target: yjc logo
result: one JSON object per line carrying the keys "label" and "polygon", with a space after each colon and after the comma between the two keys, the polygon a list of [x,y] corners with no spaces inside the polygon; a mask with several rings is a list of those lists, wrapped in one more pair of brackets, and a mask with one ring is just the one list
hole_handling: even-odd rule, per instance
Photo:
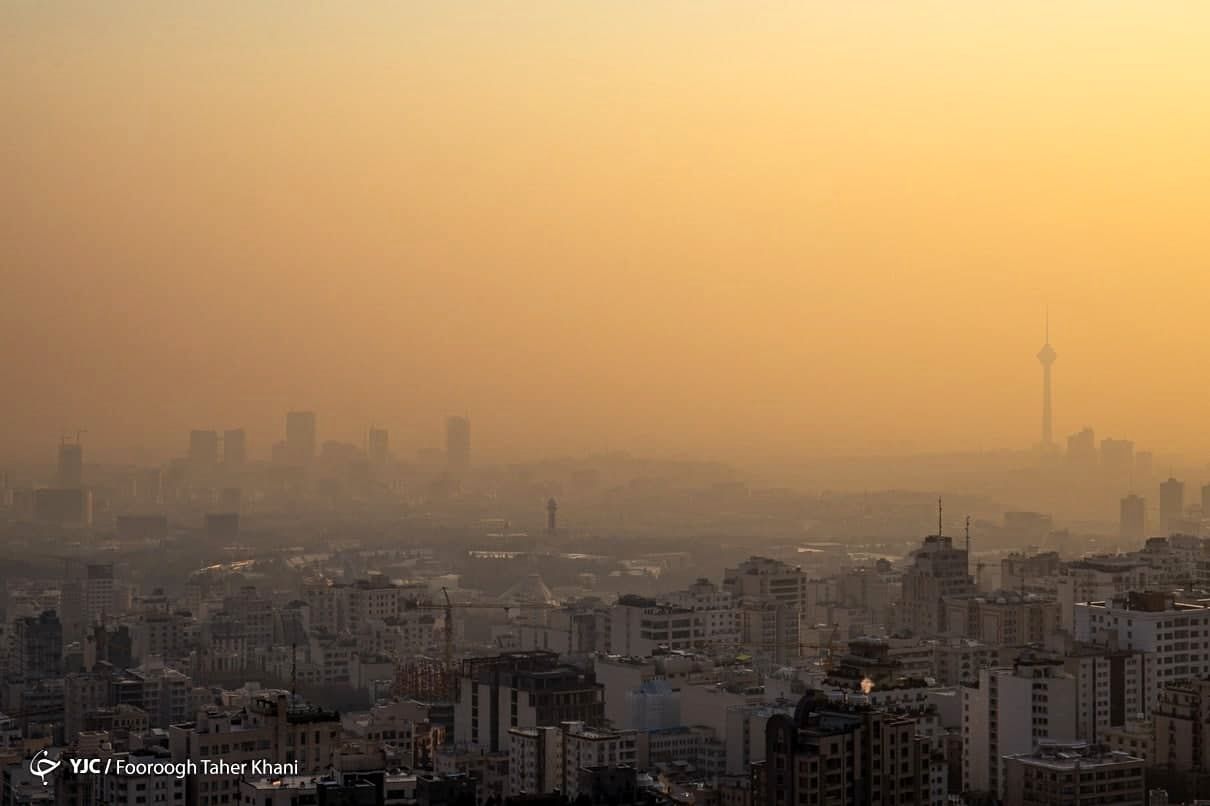
{"label": "yjc logo", "polygon": [[45,748],[31,759],[30,764],[31,773],[37,776],[41,779],[43,786],[49,785],[45,777],[53,772],[61,765],[61,761],[49,758],[47,751]]}

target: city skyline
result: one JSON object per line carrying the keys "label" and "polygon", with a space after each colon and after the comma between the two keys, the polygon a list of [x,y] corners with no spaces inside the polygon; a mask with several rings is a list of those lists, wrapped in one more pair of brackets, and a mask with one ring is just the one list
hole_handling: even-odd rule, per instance
{"label": "city skyline", "polygon": [[1207,199],[1210,5],[1114,0],[908,3],[530,0],[196,3],[130,0],[75,4],[0,2],[0,504],[0,806],[1083,806],[1194,806],[1210,789],[1210,476]]}
{"label": "city skyline", "polygon": [[[349,441],[374,422],[415,443],[448,413],[472,409],[484,456],[552,455],[613,448],[725,458],[1007,448],[1037,441],[1036,325],[1046,304],[1061,325],[1055,440],[1088,422],[1167,452],[1210,453],[1198,402],[1207,395],[1200,302],[1210,288],[1202,229],[1205,113],[1188,101],[1202,62],[1199,26],[1210,13],[1123,2],[1093,13],[1031,1],[1006,10],[945,0],[932,11],[809,4],[751,14],[725,1],[700,14],[641,7],[568,9],[545,1],[516,16],[477,2],[464,9],[377,5],[360,17],[328,9],[232,11],[131,0],[119,10],[73,12],[37,2],[7,6],[0,42],[0,83],[11,114],[0,155],[4,175],[0,340],[11,345],[0,450],[33,458],[59,430],[88,427],[95,454],[134,459],[176,452],[180,429],[243,426],[257,445],[291,407],[323,411],[328,433]],[[1183,392],[1157,415],[1155,393],[1176,378]]]}
{"label": "city skyline", "polygon": [[[359,445],[358,439],[347,439],[347,432],[332,436],[318,433],[316,412],[292,410],[286,414],[285,439],[266,439],[267,450],[256,459],[273,458],[278,449],[290,454],[289,463],[304,464],[316,455],[324,442]],[[1059,441],[1054,438],[1053,369],[1057,354],[1050,341],[1050,315],[1047,307],[1045,318],[1045,334],[1043,346],[1036,356],[1043,369],[1042,379],[1041,440],[1033,447],[1045,457],[1059,452]],[[465,413],[444,416],[444,454],[450,458],[451,465],[466,469],[470,460],[470,419]],[[228,439],[237,439],[236,451],[240,465],[248,458],[245,428],[224,429],[222,439],[216,429],[193,429],[190,433],[190,443],[185,456],[193,458],[197,450],[196,441],[200,438],[216,441],[209,451],[218,459],[218,446]],[[360,430],[360,447],[368,455],[375,454],[381,459],[387,455],[385,442],[391,430],[371,422]],[[1080,451],[1091,451],[1096,462],[1098,453],[1093,428],[1084,424],[1081,432],[1067,437],[1069,459],[1073,454],[1072,441],[1080,441]],[[1115,443],[1130,454],[1126,461],[1133,460],[1135,440],[1118,437],[1102,438],[1102,443]],[[418,456],[438,450],[421,436],[421,441],[408,447]],[[305,431],[306,446],[301,448],[293,443],[297,441],[298,434],[292,439],[291,434],[301,429]],[[1000,450],[1029,452],[1022,446],[1002,446]],[[70,431],[61,433],[61,442],[65,447],[71,438]],[[77,446],[85,430],[76,429],[74,442]],[[1121,456],[1105,460],[1120,465]],[[510,457],[494,456],[493,461],[503,461]],[[1153,451],[1147,451],[1148,462],[1152,461]],[[530,456],[526,459],[550,458]],[[704,456],[692,458],[717,458]]]}

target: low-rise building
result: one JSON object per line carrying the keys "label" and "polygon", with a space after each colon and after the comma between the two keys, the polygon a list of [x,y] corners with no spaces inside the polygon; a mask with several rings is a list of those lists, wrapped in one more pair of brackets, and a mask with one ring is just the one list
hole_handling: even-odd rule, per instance
{"label": "low-rise building", "polygon": [[1004,803],[1008,806],[1078,806],[1095,803],[1117,806],[1145,806],[1144,759],[1084,743],[1063,743],[1041,742],[1034,752],[1009,755],[1004,761],[1006,782]]}

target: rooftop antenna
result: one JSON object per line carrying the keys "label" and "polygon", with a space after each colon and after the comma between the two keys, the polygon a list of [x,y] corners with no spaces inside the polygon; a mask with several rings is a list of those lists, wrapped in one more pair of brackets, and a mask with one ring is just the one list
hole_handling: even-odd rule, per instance
{"label": "rooftop antenna", "polygon": [[938,499],[938,530],[937,534],[940,538],[942,535],[942,515],[943,511],[942,506],[942,499],[940,496]]}
{"label": "rooftop antenna", "polygon": [[970,528],[970,516],[968,515],[965,520],[965,544],[967,559],[967,572],[969,575],[969,565],[971,557]]}

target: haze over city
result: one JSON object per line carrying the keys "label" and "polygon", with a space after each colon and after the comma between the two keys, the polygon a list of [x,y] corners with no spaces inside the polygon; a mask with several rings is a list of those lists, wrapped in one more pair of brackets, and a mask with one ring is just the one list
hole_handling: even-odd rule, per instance
{"label": "haze over city", "polygon": [[1210,445],[1207,372],[1210,6],[1119,0],[873,3],[814,0],[225,2],[8,0],[0,15],[0,806],[1199,806],[1210,789]]}
{"label": "haze over city", "polygon": [[0,328],[9,346],[0,448],[31,461],[62,433],[86,427],[94,458],[135,462],[179,455],[188,428],[247,427],[253,454],[266,456],[288,408],[321,411],[325,436],[357,442],[371,423],[391,427],[399,446],[440,447],[440,422],[452,411],[473,414],[480,455],[504,461],[617,449],[744,462],[812,456],[1028,448],[1037,440],[1037,352],[1048,305],[1060,362],[1055,365],[1056,434],[1090,425],[1195,460],[1210,448],[1203,428],[1204,360],[1206,113],[1198,98],[1206,10],[1139,3],[998,5],[940,2],[913,6],[671,4],[367,4],[355,15],[335,6],[116,3],[85,7],[21,2],[5,7],[0,56],[4,108]]}

